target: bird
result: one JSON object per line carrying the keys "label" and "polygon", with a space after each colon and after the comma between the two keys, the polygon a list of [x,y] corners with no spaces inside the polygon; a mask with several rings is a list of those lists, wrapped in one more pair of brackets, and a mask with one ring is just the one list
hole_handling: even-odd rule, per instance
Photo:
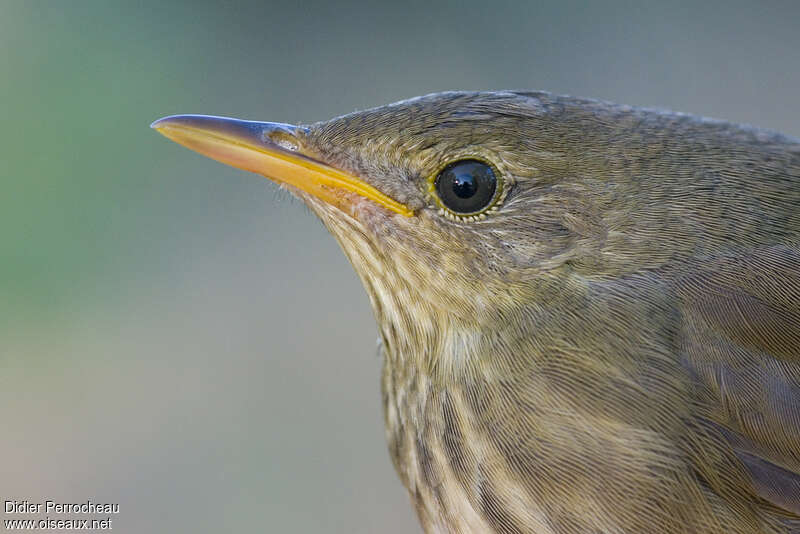
{"label": "bird", "polygon": [[302,126],[199,115],[174,115],[151,124],[169,139],[221,162],[265,176],[301,199],[336,239],[364,285],[377,323],[382,351],[381,396],[390,458],[426,533],[646,534],[800,534],[800,140],[775,132],[692,115],[532,91],[454,91],[423,96]]}

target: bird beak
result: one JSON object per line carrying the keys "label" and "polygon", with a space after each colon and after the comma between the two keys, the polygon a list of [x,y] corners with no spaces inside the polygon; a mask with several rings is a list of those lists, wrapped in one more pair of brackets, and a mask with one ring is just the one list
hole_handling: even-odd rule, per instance
{"label": "bird beak", "polygon": [[304,153],[297,135],[298,127],[286,124],[238,120],[230,118],[198,115],[175,115],[156,120],[151,126],[166,137],[204,155],[231,166],[260,174],[276,182],[286,184],[316,197],[353,215],[354,200],[352,193],[368,199],[396,213],[410,217],[414,212],[357,177],[330,166]]}

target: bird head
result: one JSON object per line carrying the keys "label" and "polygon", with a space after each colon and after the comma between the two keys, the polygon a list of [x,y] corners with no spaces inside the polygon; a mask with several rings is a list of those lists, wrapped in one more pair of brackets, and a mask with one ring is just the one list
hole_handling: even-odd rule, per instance
{"label": "bird head", "polygon": [[502,338],[514,325],[559,299],[570,298],[564,286],[577,283],[568,271],[591,265],[596,274],[605,237],[604,217],[626,212],[625,201],[610,202],[620,192],[604,178],[603,169],[612,165],[613,142],[590,139],[586,132],[603,130],[595,111],[586,101],[567,111],[563,101],[544,93],[450,93],[430,95],[303,126],[194,115],[170,116],[151,125],[168,138],[229,165],[264,175],[301,198],[335,236],[366,286],[388,352],[430,359],[430,365],[439,365],[433,355],[447,353],[452,361],[473,361],[490,352],[483,345]]}

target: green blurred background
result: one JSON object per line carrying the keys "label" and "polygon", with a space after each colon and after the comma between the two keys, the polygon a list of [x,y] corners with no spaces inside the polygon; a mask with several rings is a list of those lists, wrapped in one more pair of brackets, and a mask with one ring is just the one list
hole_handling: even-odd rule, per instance
{"label": "green blurred background", "polygon": [[0,499],[117,502],[122,508],[113,525],[116,532],[419,532],[418,526],[386,453],[380,408],[375,328],[365,293],[334,241],[304,207],[264,179],[209,161],[164,139],[147,127],[153,119],[172,113],[203,113],[286,122],[308,122],[442,89],[539,89],[709,115],[800,135],[800,2],[431,2],[113,2],[0,0],[0,401],[3,411],[0,445]]}

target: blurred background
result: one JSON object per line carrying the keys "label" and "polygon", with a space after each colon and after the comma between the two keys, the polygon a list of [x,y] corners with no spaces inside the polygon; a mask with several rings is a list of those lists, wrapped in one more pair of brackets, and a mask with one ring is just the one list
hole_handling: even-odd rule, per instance
{"label": "blurred background", "polygon": [[378,382],[377,332],[364,290],[335,243],[305,208],[263,178],[222,166],[164,139],[147,127],[152,120],[173,113],[204,113],[283,122],[309,122],[430,92],[452,89],[537,89],[696,113],[800,134],[800,3],[791,1],[647,2],[416,1],[390,2],[72,2],[0,0],[0,407],[0,499],[119,502],[114,532],[146,532],[419,532],[410,504],[393,471],[384,442]]}

